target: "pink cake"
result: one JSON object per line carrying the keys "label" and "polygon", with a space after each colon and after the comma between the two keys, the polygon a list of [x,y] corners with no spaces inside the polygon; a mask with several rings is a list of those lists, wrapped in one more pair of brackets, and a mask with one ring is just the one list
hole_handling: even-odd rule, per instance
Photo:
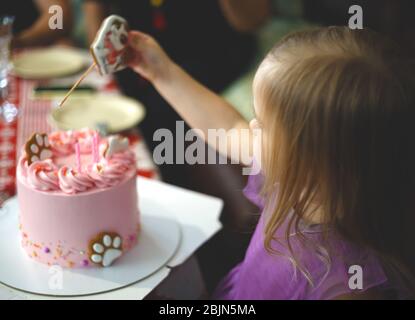
{"label": "pink cake", "polygon": [[139,214],[137,206],[136,175],[136,161],[134,153],[128,148],[128,140],[119,136],[111,136],[102,140],[93,130],[84,129],[79,131],[56,132],[49,135],[43,134],[34,134],[26,144],[18,163],[17,174],[17,186],[20,215],[20,226],[22,237],[22,246],[30,257],[40,262],[50,265],[57,264],[63,267],[73,267],[108,266],[137,243],[137,236],[139,229]]}

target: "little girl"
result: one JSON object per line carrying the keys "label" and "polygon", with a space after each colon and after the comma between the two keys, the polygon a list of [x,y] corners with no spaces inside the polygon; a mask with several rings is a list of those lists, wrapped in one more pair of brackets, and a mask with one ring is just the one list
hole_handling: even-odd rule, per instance
{"label": "little girl", "polygon": [[[151,37],[136,31],[129,32],[130,67],[153,83],[160,93],[192,127],[200,129],[206,138],[208,129],[229,129],[228,139],[238,139],[239,145],[248,147],[256,153],[261,152],[261,174],[251,177],[245,192],[263,211],[243,262],[236,266],[222,282],[215,293],[215,298],[226,299],[345,299],[414,298],[415,236],[415,199],[415,103],[414,68],[398,51],[393,44],[366,30],[351,30],[345,27],[332,27],[295,33],[287,36],[274,47],[259,67],[253,83],[255,119],[249,124],[224,100],[194,80],[170,59]],[[229,155],[226,144],[220,144],[218,151]],[[239,134],[240,130],[251,128],[251,136]],[[261,141],[255,129],[261,129]],[[260,148],[253,147],[260,142]]]}

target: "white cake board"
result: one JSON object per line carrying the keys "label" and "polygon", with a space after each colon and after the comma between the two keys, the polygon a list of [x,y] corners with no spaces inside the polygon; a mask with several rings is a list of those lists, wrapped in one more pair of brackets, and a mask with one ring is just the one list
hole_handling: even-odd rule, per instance
{"label": "white cake board", "polygon": [[180,226],[176,221],[164,216],[150,215],[143,213],[141,217],[142,229],[138,239],[138,245],[129,251],[108,268],[87,268],[69,269],[46,266],[29,258],[20,245],[20,233],[18,229],[18,207],[17,198],[12,198],[5,202],[4,206],[0,212],[0,282],[10,287],[32,293],[56,296],[77,296],[101,293],[121,288],[144,279],[161,269],[174,255],[180,244],[181,238]]}

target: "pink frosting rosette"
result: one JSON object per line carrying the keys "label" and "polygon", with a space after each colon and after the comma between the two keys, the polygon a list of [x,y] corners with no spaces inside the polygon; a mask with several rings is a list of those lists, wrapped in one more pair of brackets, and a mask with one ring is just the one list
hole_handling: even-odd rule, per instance
{"label": "pink frosting rosette", "polygon": [[93,179],[95,183],[98,188],[105,188],[110,187],[116,185],[124,178],[126,170],[122,165],[115,164],[109,165],[104,164],[106,163],[95,163],[88,167],[88,173],[92,180]]}
{"label": "pink frosting rosette", "polygon": [[105,162],[110,166],[115,165],[122,166],[125,170],[129,170],[130,169],[136,165],[136,158],[134,153],[130,150],[125,150],[125,151],[113,154],[109,159],[105,159]]}
{"label": "pink frosting rosette", "polygon": [[[57,173],[57,168],[50,159],[42,161],[37,161],[28,166],[26,172],[26,178],[28,183],[36,189],[43,191],[50,191],[59,190],[59,181]],[[26,161],[22,166],[24,169],[27,165]]]}
{"label": "pink frosting rosette", "polygon": [[78,172],[67,166],[63,166],[58,170],[59,183],[60,189],[64,192],[70,194],[87,191],[95,186],[93,179],[91,179],[87,173],[82,172]]}
{"label": "pink frosting rosette", "polygon": [[93,139],[95,132],[89,129],[84,129],[77,131],[68,131],[64,132],[60,131],[52,133],[48,136],[51,146],[53,155],[51,159],[40,161],[35,161],[29,167],[26,157],[24,149],[22,149],[22,155],[19,160],[17,168],[17,174],[21,177],[31,186],[36,189],[44,191],[61,191],[68,194],[73,194],[87,191],[94,188],[106,188],[114,186],[118,184],[124,179],[127,172],[136,168],[136,158],[134,153],[128,147],[114,152],[107,157],[104,154],[108,147],[108,140],[102,140],[99,144],[99,162],[82,166],[86,169],[81,172],[67,165],[59,167],[53,163],[57,158],[67,156],[75,152],[75,145],[78,141],[82,153],[91,153],[92,149]]}

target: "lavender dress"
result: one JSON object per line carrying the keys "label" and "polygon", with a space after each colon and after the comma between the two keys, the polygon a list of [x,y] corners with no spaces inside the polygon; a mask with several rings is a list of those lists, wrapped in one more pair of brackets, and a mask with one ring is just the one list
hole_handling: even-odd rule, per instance
{"label": "lavender dress", "polygon": [[[291,243],[295,253],[312,278],[314,286],[310,285],[305,276],[295,268],[286,256],[268,254],[264,247],[264,222],[262,214],[243,261],[232,270],[221,282],[213,296],[216,299],[312,299],[332,299],[341,295],[350,293],[354,290],[349,288],[349,280],[351,276],[348,272],[351,265],[359,265],[362,269],[363,288],[360,292],[380,286],[386,289],[391,289],[386,276],[379,262],[374,255],[339,238],[333,234],[329,235],[330,250],[329,261],[323,259],[328,256],[324,249],[306,248],[300,244],[298,237],[294,233],[291,237]],[[263,210],[263,201],[258,192],[261,186],[263,178],[261,175],[251,176],[244,192],[246,196]],[[323,244],[321,229],[319,225],[305,227],[303,232],[309,240],[316,244]],[[289,252],[284,244],[274,241],[272,247],[282,254],[290,256]],[[276,236],[283,236],[286,228],[283,226],[276,232]]]}

